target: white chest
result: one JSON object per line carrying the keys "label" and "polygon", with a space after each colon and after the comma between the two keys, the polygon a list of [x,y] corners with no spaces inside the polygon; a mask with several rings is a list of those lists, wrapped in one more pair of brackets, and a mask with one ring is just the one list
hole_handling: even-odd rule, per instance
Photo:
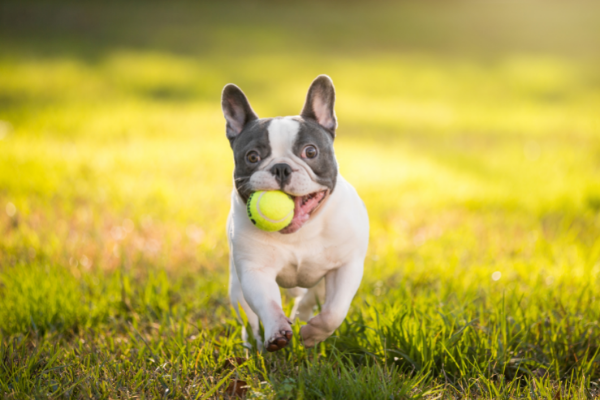
{"label": "white chest", "polygon": [[320,279],[330,271],[338,268],[348,262],[352,257],[355,251],[356,245],[353,240],[346,237],[340,237],[341,240],[331,240],[331,238],[319,237],[318,239],[306,242],[299,246],[281,248],[279,260],[277,267],[276,280],[279,286],[286,288],[299,287],[309,288],[318,283]]}
{"label": "white chest", "polygon": [[342,260],[338,257],[336,249],[334,248],[313,247],[312,251],[305,251],[308,249],[303,248],[304,251],[295,251],[288,254],[282,258],[282,262],[277,270],[276,281],[280,287],[287,288],[300,287],[309,288],[314,286],[329,271],[337,268],[342,264]]}

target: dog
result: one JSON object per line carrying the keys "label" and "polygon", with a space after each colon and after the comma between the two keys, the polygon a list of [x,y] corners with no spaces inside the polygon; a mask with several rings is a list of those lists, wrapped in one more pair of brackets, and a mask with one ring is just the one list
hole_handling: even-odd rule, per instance
{"label": "dog", "polygon": [[[232,305],[241,321],[239,306],[244,310],[259,350],[276,351],[286,347],[293,337],[292,322],[295,318],[308,322],[300,328],[300,335],[305,346],[312,347],[330,336],[343,322],[361,282],[369,237],[369,221],[366,207],[354,188],[339,173],[333,147],[337,124],[334,108],[335,92],[332,80],[327,75],[320,75],[311,83],[301,115],[260,119],[251,107],[245,94],[234,84],[225,85],[222,94],[222,108],[226,121],[226,134],[233,152],[235,164],[231,208],[227,224],[227,233],[230,252],[230,271],[229,294]],[[246,202],[254,191],[280,190],[291,196],[295,205],[293,218],[288,226],[277,232],[268,232],[258,229],[247,216]],[[283,312],[280,287],[289,289],[296,302],[289,318]],[[264,326],[264,342],[260,341],[259,320]],[[244,328],[242,332],[244,343],[248,345],[248,334]],[[318,303],[322,311],[313,318],[313,312]]]}

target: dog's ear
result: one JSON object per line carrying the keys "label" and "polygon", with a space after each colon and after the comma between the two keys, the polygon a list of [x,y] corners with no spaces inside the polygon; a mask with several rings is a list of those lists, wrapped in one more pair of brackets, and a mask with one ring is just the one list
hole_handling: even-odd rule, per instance
{"label": "dog's ear", "polygon": [[246,96],[240,88],[233,84],[227,84],[224,88],[222,94],[222,108],[226,121],[226,134],[231,143],[242,131],[245,126],[250,122],[259,118],[250,105]]}
{"label": "dog's ear", "polygon": [[312,83],[308,91],[307,97],[301,115],[303,118],[312,119],[316,121],[327,130],[335,137],[335,131],[337,127],[337,121],[334,109],[335,99],[335,90],[331,78],[326,75],[319,75]]}

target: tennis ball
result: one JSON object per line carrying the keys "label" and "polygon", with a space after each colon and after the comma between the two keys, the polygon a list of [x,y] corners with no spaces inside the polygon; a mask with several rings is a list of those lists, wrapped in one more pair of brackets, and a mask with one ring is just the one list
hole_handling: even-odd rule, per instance
{"label": "tennis ball", "polygon": [[271,232],[278,231],[286,227],[292,221],[294,214],[294,209],[295,205],[293,200],[288,195],[281,191],[258,191],[251,194],[247,202],[247,212],[250,219],[257,227],[263,230]]}

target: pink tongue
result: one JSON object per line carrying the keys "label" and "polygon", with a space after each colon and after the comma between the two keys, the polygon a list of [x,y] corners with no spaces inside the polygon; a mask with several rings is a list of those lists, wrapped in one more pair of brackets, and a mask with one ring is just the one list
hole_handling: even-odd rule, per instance
{"label": "pink tongue", "polygon": [[294,210],[294,216],[292,220],[288,226],[278,232],[286,234],[296,232],[310,217],[310,213],[318,204],[324,195],[324,193],[320,192],[315,196],[307,200],[302,205],[303,199],[307,196],[298,196],[294,198],[295,207]]}

